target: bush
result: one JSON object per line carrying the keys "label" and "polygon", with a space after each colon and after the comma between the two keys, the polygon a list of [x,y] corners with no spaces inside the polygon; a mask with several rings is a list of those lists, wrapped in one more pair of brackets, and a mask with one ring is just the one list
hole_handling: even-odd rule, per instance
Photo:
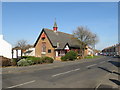
{"label": "bush", "polygon": [[11,64],[11,59],[10,59],[0,56],[0,59],[3,59],[0,61],[0,65],[3,66],[10,66]]}
{"label": "bush", "polygon": [[62,57],[61,58],[62,61],[67,61],[68,60],[72,61],[78,58],[76,57],[78,56],[76,52],[72,51],[68,51],[70,52],[66,53],[66,55]]}
{"label": "bush", "polygon": [[34,58],[34,56],[22,56],[23,59],[32,58]]}
{"label": "bush", "polygon": [[49,57],[38,57],[28,56],[24,56],[26,57],[22,57],[24,58],[17,62],[18,67],[19,66],[26,66],[36,64],[49,63],[53,63],[54,59],[53,61],[53,58]]}
{"label": "bush", "polygon": [[28,56],[24,56],[21,58],[28,60],[32,60],[33,64],[41,64],[42,62],[40,57]]}
{"label": "bush", "polygon": [[34,63],[35,64],[42,64],[43,63],[40,57],[30,57],[26,59],[28,60],[32,60]]}
{"label": "bush", "polygon": [[31,60],[27,60],[27,62],[30,64],[28,65],[33,65],[35,63]]}
{"label": "bush", "polygon": [[73,60],[77,59],[77,53],[73,51],[71,51],[69,52],[64,56],[69,60]]}
{"label": "bush", "polygon": [[17,65],[20,66],[25,66],[32,65],[33,64],[32,60],[21,59],[21,60],[17,62]]}
{"label": "bush", "polygon": [[66,56],[62,56],[61,59],[63,61],[67,61],[67,60]]}
{"label": "bush", "polygon": [[53,61],[53,58],[49,57],[41,57],[42,62],[45,63],[53,63],[54,59]]}
{"label": "bush", "polygon": [[11,65],[16,66],[18,61],[20,60],[15,58],[11,60]]}

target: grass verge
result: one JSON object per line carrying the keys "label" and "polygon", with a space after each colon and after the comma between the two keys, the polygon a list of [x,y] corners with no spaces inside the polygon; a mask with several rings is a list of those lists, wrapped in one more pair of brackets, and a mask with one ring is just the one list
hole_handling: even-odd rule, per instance
{"label": "grass verge", "polygon": [[102,56],[86,56],[85,59],[89,59],[98,58]]}

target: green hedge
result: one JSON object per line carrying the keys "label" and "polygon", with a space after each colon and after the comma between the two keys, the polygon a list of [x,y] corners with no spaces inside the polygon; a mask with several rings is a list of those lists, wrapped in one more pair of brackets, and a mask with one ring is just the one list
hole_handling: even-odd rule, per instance
{"label": "green hedge", "polygon": [[33,65],[33,64],[32,60],[21,59],[21,60],[17,62],[17,65],[20,66],[26,66]]}
{"label": "green hedge", "polygon": [[76,59],[77,59],[78,54],[75,52],[71,50],[71,52],[70,50],[67,54],[66,52],[66,55],[61,57],[61,60],[64,61],[72,61]]}
{"label": "green hedge", "polygon": [[54,59],[53,61],[53,58],[49,57],[41,57],[42,62],[45,63],[53,63]]}
{"label": "green hedge", "polygon": [[67,60],[66,56],[62,56],[61,59],[63,61],[67,61]]}
{"label": "green hedge", "polygon": [[30,60],[31,60],[35,63],[33,64],[41,64],[42,62],[42,61],[40,57],[30,57],[25,59]]}
{"label": "green hedge", "polygon": [[30,58],[34,58],[34,56],[22,56],[23,59]]}
{"label": "green hedge", "polygon": [[46,57],[40,57],[28,56],[24,56],[21,58],[24,58],[17,62],[18,67],[19,66],[26,66],[36,64],[49,63],[53,63],[54,59],[53,61],[53,58],[49,57],[44,56]]}

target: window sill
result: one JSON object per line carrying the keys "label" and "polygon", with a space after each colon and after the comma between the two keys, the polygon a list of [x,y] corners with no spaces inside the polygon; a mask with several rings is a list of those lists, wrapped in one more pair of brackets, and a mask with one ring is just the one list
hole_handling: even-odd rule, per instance
{"label": "window sill", "polygon": [[46,54],[46,52],[41,52],[41,54]]}

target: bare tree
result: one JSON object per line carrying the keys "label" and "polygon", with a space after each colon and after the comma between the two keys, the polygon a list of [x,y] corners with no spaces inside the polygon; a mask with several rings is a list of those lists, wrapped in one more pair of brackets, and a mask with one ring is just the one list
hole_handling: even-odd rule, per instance
{"label": "bare tree", "polygon": [[22,49],[22,50],[26,50],[28,47],[28,45],[27,40],[18,40],[16,43],[15,47],[18,47]]}
{"label": "bare tree", "polygon": [[98,38],[97,35],[93,33],[86,27],[81,26],[79,27],[75,30],[73,32],[74,37],[78,39],[79,42],[83,42],[81,43],[80,44],[80,48],[82,56],[84,57],[84,51],[87,45],[90,46],[96,46],[94,45],[98,42]]}

